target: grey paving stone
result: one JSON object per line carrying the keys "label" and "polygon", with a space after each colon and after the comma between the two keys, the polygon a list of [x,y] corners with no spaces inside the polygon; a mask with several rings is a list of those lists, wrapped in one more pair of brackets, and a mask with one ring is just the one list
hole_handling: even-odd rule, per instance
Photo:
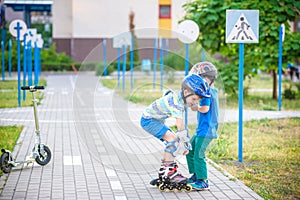
{"label": "grey paving stone", "polygon": [[[232,198],[261,199],[258,195],[241,183],[232,181],[210,165],[208,167],[211,185],[211,191],[206,191],[185,193],[173,192],[162,193],[155,187],[149,185],[150,180],[157,177],[157,171],[160,165],[163,149],[162,143],[150,136],[139,127],[139,117],[144,108],[143,107],[126,102],[109,90],[98,85],[98,78],[88,73],[82,73],[75,75],[52,75],[47,77],[47,85],[42,103],[38,108],[42,137],[42,142],[50,147],[52,154],[52,160],[47,166],[36,165],[15,169],[9,174],[7,182],[0,178],[0,188],[4,187],[0,192],[0,199],[90,199],[119,200],[128,199],[228,199]],[[16,108],[12,109],[0,109],[0,125],[8,125],[12,121],[25,126],[19,139],[20,145],[16,146],[13,152],[20,159],[25,159],[33,145],[34,129],[33,117],[31,108]],[[188,175],[186,163],[180,161],[179,167],[181,174]],[[64,163],[66,157],[70,158],[70,163]],[[191,122],[196,121],[192,115]]]}

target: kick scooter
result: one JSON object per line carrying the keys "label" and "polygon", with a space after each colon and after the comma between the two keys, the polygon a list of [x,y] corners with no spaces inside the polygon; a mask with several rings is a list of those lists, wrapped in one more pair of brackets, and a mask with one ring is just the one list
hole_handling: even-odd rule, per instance
{"label": "kick scooter", "polygon": [[27,156],[25,160],[21,161],[14,161],[17,159],[15,159],[10,151],[3,149],[1,150],[2,154],[0,158],[0,167],[4,174],[5,173],[10,173],[12,169],[12,167],[16,167],[25,164],[33,163],[35,160],[39,165],[43,166],[49,163],[51,159],[51,152],[49,148],[45,145],[41,143],[39,124],[38,118],[37,107],[36,91],[39,90],[43,90],[45,86],[24,86],[20,88],[23,90],[30,90],[28,91],[32,93],[32,98],[34,114],[35,126],[35,143],[33,148],[29,156]]}

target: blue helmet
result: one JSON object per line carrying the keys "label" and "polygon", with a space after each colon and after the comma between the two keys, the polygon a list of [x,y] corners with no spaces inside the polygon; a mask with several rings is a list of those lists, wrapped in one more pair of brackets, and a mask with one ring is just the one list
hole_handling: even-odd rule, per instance
{"label": "blue helmet", "polygon": [[183,79],[182,86],[182,90],[187,89],[191,91],[195,94],[201,97],[209,97],[211,96],[208,84],[202,77],[196,74],[191,74],[187,76]]}

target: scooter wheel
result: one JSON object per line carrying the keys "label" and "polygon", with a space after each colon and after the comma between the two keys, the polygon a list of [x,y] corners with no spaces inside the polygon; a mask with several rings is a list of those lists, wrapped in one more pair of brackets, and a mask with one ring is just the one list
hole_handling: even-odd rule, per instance
{"label": "scooter wheel", "polygon": [[0,160],[0,167],[4,174],[5,173],[10,173],[13,166],[12,164],[8,163],[10,159],[11,160],[13,159],[9,157],[11,157],[9,153],[7,152],[5,152],[1,155]]}
{"label": "scooter wheel", "polygon": [[39,165],[43,166],[49,163],[51,159],[51,153],[50,149],[46,146],[44,144],[43,149],[43,151],[40,147],[40,145],[38,150],[39,154],[36,158],[35,160]]}

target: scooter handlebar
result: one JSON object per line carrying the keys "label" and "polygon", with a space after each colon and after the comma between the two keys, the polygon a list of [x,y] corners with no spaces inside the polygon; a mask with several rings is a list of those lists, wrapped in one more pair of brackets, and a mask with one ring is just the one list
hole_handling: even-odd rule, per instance
{"label": "scooter handlebar", "polygon": [[22,86],[21,89],[24,90],[43,90],[44,88],[44,86]]}

